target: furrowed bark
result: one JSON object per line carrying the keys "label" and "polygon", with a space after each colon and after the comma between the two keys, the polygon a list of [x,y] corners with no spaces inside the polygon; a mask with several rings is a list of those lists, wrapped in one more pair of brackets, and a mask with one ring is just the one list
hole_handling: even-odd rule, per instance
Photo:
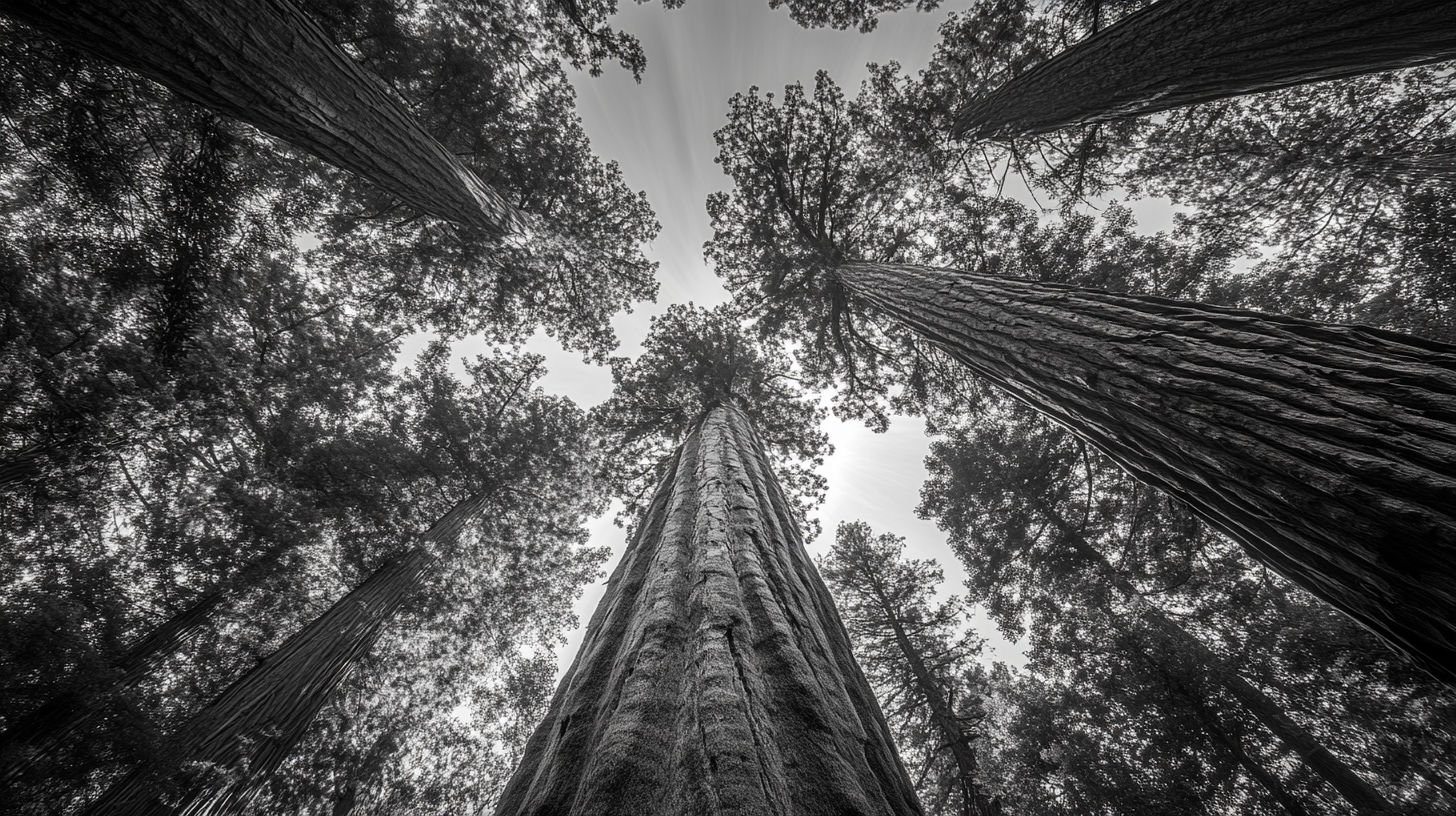
{"label": "furrowed bark", "polygon": [[1136,477],[1185,502],[1200,517],[1244,546],[1254,558],[1355,618],[1448,685],[1456,679],[1456,346],[1355,326],[1341,326],[1225,308],[928,267],[854,262],[839,266],[834,275],[860,300],[907,325],[971,369],[1096,446]]}
{"label": "furrowed bark", "polygon": [[657,816],[733,814],[872,816],[922,813],[873,695],[853,658],[850,643],[826,589],[803,548],[801,535],[748,419],[737,407],[722,405],[711,409],[674,455],[664,480],[595,612],[580,651],[500,800],[498,816]]}
{"label": "furrowed bark", "polygon": [[238,680],[170,737],[170,756],[157,767],[139,768],[122,778],[84,811],[87,816],[219,816],[242,811],[303,735],[319,711],[374,644],[397,611],[424,585],[438,560],[431,543],[452,541],[484,504],[484,494],[478,494],[456,505],[421,537],[425,542],[392,559]]}
{"label": "furrowed bark", "polygon": [[1037,508],[1059,533],[1062,542],[1074,549],[1083,560],[1093,567],[1130,602],[1144,620],[1199,661],[1210,670],[1210,681],[1224,689],[1250,714],[1267,728],[1284,747],[1294,752],[1309,769],[1336,790],[1357,816],[1390,816],[1399,812],[1385,797],[1324,746],[1312,733],[1289,717],[1282,706],[1265,692],[1230,668],[1214,671],[1225,663],[1205,643],[1168,617],[1164,611],[1146,600],[1129,579],[1118,570],[1077,531],[1049,507],[1042,505]]}
{"label": "furrowed bark", "polygon": [[957,116],[952,132],[959,138],[1007,137],[1043,133],[1069,126],[1151,113],[1232,96],[1446,60],[1456,56],[1456,5],[1438,0],[1286,0],[1256,4],[1241,0],[1160,0],[1008,82],[990,94],[968,104]]}
{"label": "furrowed bark", "polygon": [[323,28],[289,0],[0,0],[0,11],[67,44],[78,47],[156,81],[189,100],[248,123],[334,165],[365,177],[420,212],[503,234],[525,228],[524,216],[426,132],[384,85],[332,42]]}

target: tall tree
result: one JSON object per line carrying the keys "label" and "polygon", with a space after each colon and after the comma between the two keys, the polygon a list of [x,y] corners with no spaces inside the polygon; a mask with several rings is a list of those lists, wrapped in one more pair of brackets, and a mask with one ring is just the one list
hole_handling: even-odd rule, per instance
{"label": "tall tree", "polygon": [[497,814],[807,813],[918,814],[919,806],[868,684],[855,664],[847,635],[803,545],[791,507],[772,475],[762,444],[743,408],[729,402],[710,408],[680,446],[590,625],[580,651],[501,799]]}
{"label": "tall tree", "polygon": [[[168,739],[171,766],[139,768],[117,782],[83,812],[97,816],[130,814],[235,812],[246,804],[291,751],[318,712],[375,641],[403,602],[418,590],[436,557],[426,548],[414,548],[388,563],[236,682]],[[461,512],[475,511],[474,501]]]}
{"label": "tall tree", "polygon": [[[765,355],[725,313],[683,309],[656,322],[638,366],[619,363],[614,372],[619,387],[599,420],[626,440],[642,440],[651,426],[659,439],[681,438],[591,621],[581,648],[501,798],[497,813],[802,813],[912,814],[921,812],[868,683],[856,665],[833,602],[804,550],[795,508],[774,477],[764,443],[751,418],[760,412],[742,396],[762,390],[776,355]],[[815,412],[792,388],[771,387],[763,415],[769,427],[812,428],[802,417]],[[703,406],[697,415],[683,415],[671,399],[698,390],[684,402]],[[794,449],[794,439],[778,438],[776,447]]]}
{"label": "tall tree", "polygon": [[764,325],[796,332],[827,373],[853,382],[858,358],[873,360],[875,321],[930,342],[966,367],[1090,441],[1137,477],[1186,502],[1202,518],[1243,545],[1254,557],[1355,618],[1447,683],[1456,681],[1456,595],[1448,590],[1456,533],[1456,347],[1362,327],[1330,325],[1203,304],[1121,294],[896,261],[936,258],[912,220],[920,200],[910,168],[870,144],[857,109],[821,74],[813,99],[791,86],[780,109],[756,94],[733,98],[730,124],[718,133],[722,162],[738,186],[709,200],[716,232],[708,253],[732,287],[769,315]]}
{"label": "tall tree", "polygon": [[1456,56],[1456,13],[1443,4],[1412,0],[1355,3],[1348,0],[1305,0],[1255,7],[1232,0],[1161,0],[1005,83],[993,93],[965,107],[956,117],[954,133],[961,137],[1012,136],[1154,112],[1247,93],[1446,60]]}
{"label": "tall tree", "polygon": [[904,539],[890,534],[876,536],[865,522],[842,522],[836,533],[836,542],[821,566],[826,581],[838,600],[859,660],[883,701],[895,700],[889,714],[893,728],[897,720],[922,722],[930,733],[927,765],[949,755],[954,771],[949,780],[936,780],[934,796],[921,795],[931,813],[995,816],[1001,810],[998,802],[984,790],[975,744],[979,698],[957,699],[956,675],[966,670],[980,644],[957,631],[965,619],[957,598],[937,605],[932,597],[943,577],[935,562],[903,559]]}
{"label": "tall tree", "polygon": [[370,179],[417,210],[502,234],[528,227],[521,214],[422,128],[403,104],[332,41],[320,25],[290,1],[208,3],[16,2],[6,2],[5,13],[50,35],[143,74],[195,102],[254,125],[329,162]]}

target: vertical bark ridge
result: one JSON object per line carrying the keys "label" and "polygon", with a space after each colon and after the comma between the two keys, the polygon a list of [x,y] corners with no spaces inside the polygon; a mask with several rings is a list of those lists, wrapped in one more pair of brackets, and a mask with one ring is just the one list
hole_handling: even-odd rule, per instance
{"label": "vertical bark ridge", "polygon": [[1150,113],[1243,94],[1445,60],[1456,56],[1456,5],[1428,0],[1289,0],[1254,4],[1241,0],[1160,0],[1011,80],[992,93],[965,106],[952,128],[957,137],[1015,136],[1048,132],[1064,127]]}
{"label": "vertical bark ridge", "polygon": [[868,684],[852,659],[848,637],[805,550],[789,505],[773,477],[760,441],[737,406],[721,405],[710,410],[673,456],[667,473],[594,614],[580,651],[502,796],[497,814],[541,815],[798,814],[919,814],[920,809]]}
{"label": "vertical bark ridge", "polygon": [[1344,611],[1446,683],[1456,683],[1456,347],[1360,326],[1339,326],[1192,303],[1112,293],[955,270],[856,262],[839,267],[835,275],[857,297],[938,344],[961,363],[1092,443],[1136,477],[1186,502],[1195,513],[1287,578]]}
{"label": "vertical bark ridge", "polygon": [[365,177],[419,211],[502,234],[527,228],[525,217],[426,131],[386,86],[333,43],[325,30],[290,0],[0,0],[0,11],[63,42],[79,47],[164,85],[185,98],[255,126],[334,165]]}

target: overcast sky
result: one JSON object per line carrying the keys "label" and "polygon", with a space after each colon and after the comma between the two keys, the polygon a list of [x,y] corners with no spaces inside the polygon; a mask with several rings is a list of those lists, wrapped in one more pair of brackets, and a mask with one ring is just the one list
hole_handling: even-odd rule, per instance
{"label": "overcast sky", "polygon": [[[717,152],[712,133],[725,123],[728,97],[755,85],[780,97],[783,86],[799,81],[811,88],[816,70],[825,69],[851,96],[866,77],[865,63],[898,61],[911,74],[926,67],[948,12],[965,7],[965,0],[952,0],[935,13],[902,12],[882,17],[875,33],[805,30],[790,20],[785,10],[769,10],[766,0],[688,0],[685,8],[669,11],[654,3],[635,5],[628,0],[612,25],[639,37],[649,60],[640,85],[621,67],[608,67],[600,78],[574,73],[579,112],[597,155],[620,164],[628,186],[645,191],[663,229],[646,254],[660,263],[658,300],[613,320],[622,342],[619,354],[634,356],[651,318],[676,302],[711,306],[728,300],[728,293],[703,259],[702,246],[712,236],[704,203],[710,193],[731,188],[731,181],[713,161]],[[915,516],[929,443],[920,420],[900,418],[886,434],[873,434],[858,424],[830,420],[829,434],[836,451],[825,463],[828,497],[818,514],[825,533],[809,546],[812,556],[825,553],[841,520],[865,520],[877,531],[905,536],[911,557],[936,559],[947,573],[941,594],[960,594],[964,573],[934,525]],[[547,390],[569,396],[586,409],[610,394],[608,370],[586,364],[539,335],[526,347],[546,356],[550,373],[542,383]],[[1020,649],[1002,640],[983,619],[972,624],[988,642],[987,657],[1020,665]],[[593,543],[612,547],[611,570],[625,547],[624,532],[612,524],[609,515],[592,523]],[[589,589],[576,608],[583,627],[601,596],[604,582]],[[583,634],[577,629],[560,655],[562,670],[570,664]],[[459,354],[479,353],[478,346],[467,341],[455,347]]]}

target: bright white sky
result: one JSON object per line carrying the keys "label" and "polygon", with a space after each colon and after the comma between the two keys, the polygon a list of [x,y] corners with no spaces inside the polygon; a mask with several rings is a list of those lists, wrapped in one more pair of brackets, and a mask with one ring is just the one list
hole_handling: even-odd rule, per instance
{"label": "bright white sky", "polygon": [[[626,0],[613,25],[640,38],[649,61],[640,86],[624,69],[609,67],[600,78],[574,73],[580,114],[597,155],[620,164],[628,186],[645,191],[663,229],[646,254],[661,263],[659,300],[613,320],[622,344],[617,354],[635,356],[651,317],[682,301],[711,306],[728,300],[728,294],[702,257],[702,245],[712,236],[704,202],[710,193],[731,188],[731,181],[713,161],[718,151],[711,134],[725,123],[728,97],[756,85],[779,96],[784,86],[797,81],[811,88],[816,70],[823,68],[851,95],[866,76],[865,63],[896,61],[914,73],[927,66],[947,12],[967,6],[966,0],[952,0],[936,13],[903,12],[883,16],[873,34],[803,29],[790,20],[785,10],[769,10],[766,0],[688,0],[685,8],[669,11],[654,3],[639,6]],[[929,442],[918,419],[900,418],[886,434],[873,434],[860,425],[830,420],[829,434],[836,451],[825,463],[829,497],[818,513],[825,534],[809,546],[812,556],[825,552],[840,521],[865,520],[877,531],[905,536],[910,557],[937,559],[947,575],[941,594],[959,594],[965,574],[933,524],[915,517]],[[585,409],[608,397],[612,383],[607,369],[588,365],[539,334],[526,347],[547,357],[549,372],[542,384],[549,391],[569,396]],[[986,658],[1021,665],[1022,653],[983,619],[971,624],[987,642]],[[610,513],[592,522],[592,543],[612,547],[611,571],[625,547],[624,532],[612,524]],[[588,589],[576,609],[583,628],[604,591],[604,581]],[[1167,214],[1135,204],[1134,209],[1149,232],[1166,227]],[[559,655],[560,674],[572,662],[584,632],[576,629]],[[484,348],[468,340],[456,346],[456,355],[473,356]]]}

